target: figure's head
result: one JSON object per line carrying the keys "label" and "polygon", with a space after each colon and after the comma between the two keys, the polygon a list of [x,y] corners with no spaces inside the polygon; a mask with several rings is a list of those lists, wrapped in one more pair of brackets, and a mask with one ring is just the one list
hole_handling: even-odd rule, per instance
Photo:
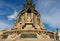
{"label": "figure's head", "polygon": [[32,0],[26,0],[27,2],[27,4],[32,4]]}

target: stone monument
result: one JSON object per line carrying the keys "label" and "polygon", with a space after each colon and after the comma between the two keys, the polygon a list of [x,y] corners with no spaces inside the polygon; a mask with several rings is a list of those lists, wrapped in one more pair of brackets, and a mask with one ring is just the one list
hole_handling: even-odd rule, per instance
{"label": "stone monument", "polygon": [[24,7],[20,13],[19,11],[18,18],[15,23],[12,29],[10,30],[6,30],[0,31],[1,35],[0,33],[0,41],[54,41],[54,33],[50,31],[46,30],[46,29],[43,25],[40,19],[41,17],[41,16],[37,10],[36,10],[32,1],[33,0],[26,0],[26,3]]}

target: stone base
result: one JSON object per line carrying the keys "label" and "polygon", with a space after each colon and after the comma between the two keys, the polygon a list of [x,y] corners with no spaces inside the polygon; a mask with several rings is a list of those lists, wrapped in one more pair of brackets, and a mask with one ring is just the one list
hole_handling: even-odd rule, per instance
{"label": "stone base", "polygon": [[[2,37],[0,40],[0,41],[54,41],[54,38],[50,36],[53,36],[53,33],[49,31],[46,31],[46,30],[41,30],[41,31],[40,30],[10,30],[10,31],[4,31],[3,35],[1,36]],[[4,37],[4,35],[8,35],[8,37],[5,37],[5,39],[3,37]],[[3,39],[2,39],[3,38]]]}

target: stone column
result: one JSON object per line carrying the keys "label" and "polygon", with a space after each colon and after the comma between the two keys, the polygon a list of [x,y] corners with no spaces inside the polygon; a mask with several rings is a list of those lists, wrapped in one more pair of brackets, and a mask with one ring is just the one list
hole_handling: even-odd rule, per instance
{"label": "stone column", "polygon": [[31,13],[31,20],[33,23],[33,13]]}
{"label": "stone column", "polygon": [[25,13],[25,23],[27,20],[27,13]]}

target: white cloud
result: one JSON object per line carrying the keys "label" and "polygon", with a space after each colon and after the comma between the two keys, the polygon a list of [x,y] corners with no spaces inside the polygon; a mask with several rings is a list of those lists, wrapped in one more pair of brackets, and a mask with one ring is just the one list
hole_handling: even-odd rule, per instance
{"label": "white cloud", "polygon": [[6,28],[11,28],[12,26],[11,25],[4,22],[0,21],[0,30],[2,30]]}
{"label": "white cloud", "polygon": [[60,9],[52,8],[54,9],[51,9],[49,13],[52,15],[50,15],[48,14],[43,16],[42,14],[42,18],[43,22],[47,23],[48,24],[53,27],[58,28],[56,27],[60,28],[60,18],[59,20],[60,16]]}
{"label": "white cloud", "polygon": [[[38,11],[41,12],[41,18],[42,18],[42,20],[45,23],[49,24],[51,27],[57,28],[57,27],[60,28],[60,5],[59,5],[60,3],[55,1],[55,0],[48,0],[48,1],[45,0],[45,1],[43,0],[42,1],[38,0],[37,4],[40,4],[37,6],[37,9]],[[40,7],[41,7],[41,8]],[[39,8],[40,8],[40,9]],[[42,10],[41,9],[42,9]],[[41,11],[42,11],[42,12]]]}
{"label": "white cloud", "polygon": [[12,20],[17,18],[18,13],[17,13],[15,10],[13,14],[8,16],[8,20]]}

